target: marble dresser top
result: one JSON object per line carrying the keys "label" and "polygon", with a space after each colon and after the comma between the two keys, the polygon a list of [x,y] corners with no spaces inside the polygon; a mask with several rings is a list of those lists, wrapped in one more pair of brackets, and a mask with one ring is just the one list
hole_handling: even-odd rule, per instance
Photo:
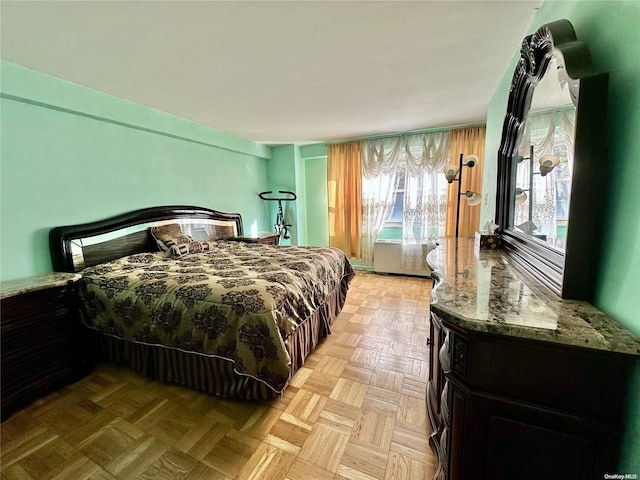
{"label": "marble dresser top", "polygon": [[81,278],[80,274],[74,273],[53,272],[19,279],[4,281],[0,282],[0,300],[7,298],[12,296],[53,287],[62,286],[69,282],[76,281]]}
{"label": "marble dresser top", "polygon": [[640,354],[640,340],[629,331],[586,302],[561,299],[534,279],[513,265],[505,251],[499,250],[477,250],[472,239],[448,239],[439,240],[440,245],[428,255],[427,260],[432,269],[436,284],[432,293],[431,308],[439,317],[468,330],[483,332],[628,354]]}

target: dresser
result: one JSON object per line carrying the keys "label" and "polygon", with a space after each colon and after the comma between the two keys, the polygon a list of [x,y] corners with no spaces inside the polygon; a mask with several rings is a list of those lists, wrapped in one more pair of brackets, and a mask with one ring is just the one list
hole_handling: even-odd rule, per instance
{"label": "dresser", "polygon": [[501,480],[506,479],[603,479],[605,473],[616,472],[624,430],[624,415],[630,376],[640,357],[640,339],[586,302],[561,299],[513,265],[506,253],[500,250],[479,250],[472,240],[445,239],[428,257],[434,279],[431,306],[430,347],[430,370],[427,391],[427,407],[432,428],[430,443],[438,459],[435,479]]}
{"label": "dresser", "polygon": [[53,273],[3,282],[0,285],[1,373],[1,415],[3,421],[21,407],[55,389],[70,383],[87,374],[91,367],[79,320],[75,292],[75,282],[81,277],[76,274]]}

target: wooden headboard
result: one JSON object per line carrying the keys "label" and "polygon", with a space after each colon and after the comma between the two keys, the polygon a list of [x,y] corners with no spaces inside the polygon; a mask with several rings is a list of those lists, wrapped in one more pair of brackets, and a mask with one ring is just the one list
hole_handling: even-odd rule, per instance
{"label": "wooden headboard", "polygon": [[53,228],[49,235],[50,250],[54,271],[76,272],[88,267],[136,253],[155,252],[159,249],[150,231],[153,226],[174,221],[178,223],[198,240],[198,232],[211,225],[232,224],[235,228],[235,236],[243,236],[243,227],[241,215],[237,213],[226,213],[195,206],[161,206],[136,210],[113,217],[90,223],[58,227]]}

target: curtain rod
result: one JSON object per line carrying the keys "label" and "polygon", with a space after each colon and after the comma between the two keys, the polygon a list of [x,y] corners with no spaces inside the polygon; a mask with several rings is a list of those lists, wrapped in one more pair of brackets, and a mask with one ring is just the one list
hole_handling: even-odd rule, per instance
{"label": "curtain rod", "polygon": [[357,137],[347,139],[325,142],[325,145],[340,144],[355,141],[373,140],[396,137],[400,136],[443,131],[486,125],[486,122],[478,122],[476,123],[471,123],[449,126],[407,131],[403,132],[392,133],[376,135]]}

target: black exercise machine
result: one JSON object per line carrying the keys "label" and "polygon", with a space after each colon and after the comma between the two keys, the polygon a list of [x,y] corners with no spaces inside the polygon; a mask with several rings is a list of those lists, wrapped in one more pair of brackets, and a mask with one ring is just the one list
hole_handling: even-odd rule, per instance
{"label": "black exercise machine", "polygon": [[263,200],[268,201],[278,201],[278,210],[276,218],[276,222],[274,225],[275,231],[278,235],[282,235],[282,239],[289,239],[288,230],[292,225],[284,223],[284,217],[282,205],[282,201],[294,201],[298,198],[294,192],[281,190],[277,192],[288,196],[284,197],[272,197],[266,196],[274,193],[271,191],[267,191],[259,193],[259,197]]}

